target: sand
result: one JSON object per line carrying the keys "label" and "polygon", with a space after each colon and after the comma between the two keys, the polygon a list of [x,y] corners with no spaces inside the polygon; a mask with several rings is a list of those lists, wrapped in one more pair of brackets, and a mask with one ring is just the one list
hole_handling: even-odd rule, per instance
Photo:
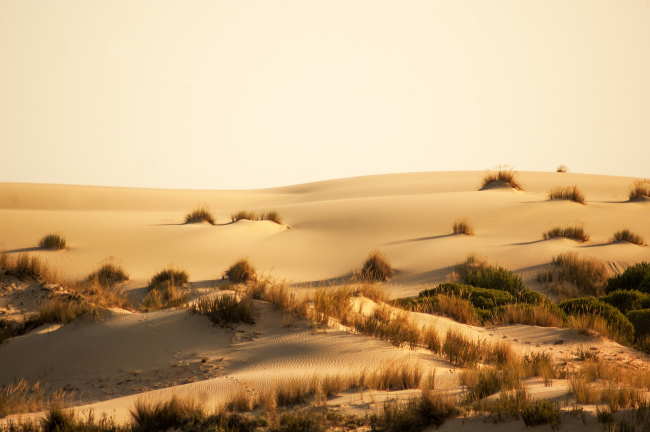
{"label": "sand", "polygon": [[[469,252],[477,252],[521,275],[531,288],[545,290],[535,279],[536,272],[560,252],[573,251],[605,261],[613,275],[635,263],[650,259],[650,247],[608,242],[613,232],[626,227],[650,240],[650,202],[627,202],[627,192],[633,178],[560,173],[522,172],[519,177],[525,193],[502,187],[477,191],[483,172],[441,172],[370,176],[251,191],[188,191],[0,183],[0,240],[9,255],[31,250],[45,259],[67,279],[86,277],[105,258],[112,257],[123,265],[132,278],[125,286],[134,300],[143,298],[149,277],[172,262],[189,272],[192,289],[210,292],[222,282],[224,271],[238,258],[247,256],[259,271],[286,280],[297,292],[314,286],[343,284],[371,250],[382,250],[397,271],[386,285],[392,297],[413,296],[426,287],[446,281],[453,265],[463,261]],[[80,319],[70,324],[40,329],[0,345],[0,386],[22,379],[48,381],[52,389],[64,388],[75,393],[77,409],[109,413],[124,422],[137,397],[164,398],[174,394],[197,397],[214,407],[225,402],[233,393],[243,390],[252,394],[293,377],[346,372],[375,367],[389,360],[415,358],[429,368],[436,368],[439,385],[454,389],[459,371],[442,358],[422,349],[396,348],[383,341],[351,333],[341,326],[316,333],[308,320],[297,319],[294,327],[284,327],[282,313],[265,302],[255,302],[257,323],[229,328],[213,327],[207,318],[176,309],[147,313],[110,311],[99,321]],[[581,347],[593,347],[604,360],[645,368],[648,361],[637,352],[595,335],[564,329],[517,325],[492,328],[466,326],[441,317],[413,313],[413,320],[422,326],[433,325],[443,334],[449,327],[492,342],[507,341],[519,352],[548,351],[559,361]],[[57,294],[59,287],[5,278],[0,287],[0,318],[15,318],[34,309],[42,299]],[[586,244],[564,239],[541,240],[545,229],[580,221],[592,238]],[[357,414],[378,408],[386,395],[373,396],[374,404],[349,391],[328,403]],[[586,194],[587,206],[568,201],[548,201],[547,194],[552,187],[576,185]],[[230,214],[241,209],[259,212],[277,210],[285,223],[242,220],[231,224]],[[217,224],[183,224],[185,215],[200,204],[207,204],[217,217]],[[38,250],[38,239],[52,231],[64,234],[70,247],[63,251]],[[475,232],[475,236],[453,235],[451,226],[457,217],[467,217]],[[551,389],[537,386],[550,397],[563,397],[568,389],[559,383]]]}

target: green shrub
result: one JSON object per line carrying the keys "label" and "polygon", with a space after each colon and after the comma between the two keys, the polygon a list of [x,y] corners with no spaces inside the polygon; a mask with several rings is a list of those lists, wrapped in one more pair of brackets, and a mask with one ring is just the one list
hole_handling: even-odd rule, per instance
{"label": "green shrub", "polygon": [[602,317],[606,321],[613,331],[621,336],[630,344],[634,339],[634,328],[626,316],[622,314],[619,310],[609,304],[590,296],[585,297],[574,299],[563,302],[558,305],[567,315],[593,315]]}
{"label": "green shrub", "polygon": [[517,295],[526,288],[521,277],[502,267],[487,266],[488,267],[471,270],[464,276],[464,283],[472,286],[496,290],[506,291],[513,295]]}
{"label": "green shrub", "polygon": [[65,237],[59,234],[50,234],[43,237],[39,242],[39,246],[40,248],[56,250],[62,250],[67,248]]}
{"label": "green shrub", "polygon": [[440,294],[450,295],[462,298],[471,302],[474,307],[482,309],[490,309],[499,306],[515,302],[515,297],[507,291],[477,287],[470,285],[462,285],[454,283],[444,283],[433,289],[424,290],[418,294],[418,299],[434,296]]}
{"label": "green shrub", "polygon": [[633,310],[627,313],[626,316],[633,326],[635,331],[635,335],[637,339],[641,339],[643,336],[650,335],[650,309],[641,309],[637,310]]}
{"label": "green shrub", "polygon": [[222,295],[222,296],[210,299],[208,298],[202,298],[193,304],[190,310],[193,313],[201,314],[207,316],[213,324],[223,327],[228,324],[237,324],[241,322],[250,324],[254,324],[253,312],[250,300],[246,298],[239,300],[233,295]]}
{"label": "green shrub", "polygon": [[598,299],[617,308],[624,314],[634,310],[650,308],[650,295],[636,290],[616,290]]}
{"label": "green shrub", "polygon": [[650,263],[645,261],[629,267],[621,274],[612,277],[607,280],[606,293],[609,293],[618,290],[638,290],[646,293],[650,293]]}
{"label": "green shrub", "polygon": [[602,294],[603,287],[607,280],[608,272],[606,264],[600,260],[592,257],[581,257],[577,252],[565,252],[554,257],[551,262],[554,272],[557,271],[556,284],[560,284],[567,282],[574,285],[582,295],[597,295]]}
{"label": "green shrub", "polygon": [[526,405],[521,411],[522,418],[526,427],[550,424],[552,429],[558,429],[561,422],[560,411],[557,403],[549,401],[539,401]]}
{"label": "green shrub", "polygon": [[230,267],[225,273],[226,277],[228,277],[232,282],[237,283],[245,283],[252,280],[255,280],[256,276],[256,270],[249,262],[246,258],[241,258],[232,265]]}
{"label": "green shrub", "polygon": [[386,281],[394,275],[394,270],[383,253],[377,250],[375,250],[369,254],[363,264],[361,271],[361,276],[365,279],[371,281]]}

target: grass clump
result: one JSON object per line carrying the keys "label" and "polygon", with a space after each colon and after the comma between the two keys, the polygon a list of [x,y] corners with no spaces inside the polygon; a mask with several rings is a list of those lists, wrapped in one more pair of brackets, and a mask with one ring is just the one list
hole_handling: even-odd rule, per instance
{"label": "grass clump", "polygon": [[548,194],[548,198],[551,200],[568,200],[585,205],[586,203],[584,194],[579,190],[577,186],[569,186],[565,187],[558,187],[552,188]]}
{"label": "grass clump", "polygon": [[499,165],[495,170],[491,170],[487,171],[482,180],[480,187],[480,189],[484,189],[493,182],[500,181],[513,188],[520,191],[524,191],[521,185],[517,179],[519,173],[512,168],[507,165]]}
{"label": "grass clump", "polygon": [[316,321],[327,326],[330,318],[338,319],[341,323],[346,324],[348,321],[348,315],[352,307],[353,293],[351,289],[347,287],[339,287],[341,288],[332,289],[318,288],[314,297],[314,312]]}
{"label": "grass clump", "polygon": [[259,219],[258,215],[253,212],[242,210],[239,211],[231,214],[231,222],[236,222],[240,220],[248,220],[255,221],[259,220]]}
{"label": "grass clump", "polygon": [[41,248],[55,250],[63,250],[67,248],[66,240],[64,236],[60,234],[55,233],[47,235],[40,239],[39,243],[39,247]]}
{"label": "grass clump", "polygon": [[553,238],[560,237],[571,239],[582,242],[586,242],[591,238],[585,231],[583,226],[576,225],[578,226],[556,227],[547,231],[548,232],[543,233],[543,239],[546,240]]}
{"label": "grass clump", "polygon": [[650,180],[635,180],[631,186],[630,184],[629,191],[629,201],[645,198],[650,198]]}
{"label": "grass clump", "polygon": [[411,323],[406,314],[398,314],[394,316],[392,312],[386,307],[375,309],[374,313],[368,316],[359,316],[353,319],[352,325],[359,333],[375,337],[380,339],[389,341],[393,345],[399,347],[408,345],[412,350],[420,342],[420,332],[418,328]]}
{"label": "grass clump", "polygon": [[398,432],[419,432],[431,426],[438,427],[443,424],[446,419],[458,413],[453,398],[435,393],[425,390],[418,396],[410,399],[405,403],[400,403],[396,401],[388,402],[384,405],[383,410],[380,414],[371,414],[370,421],[371,430],[375,431]]}
{"label": "grass clump", "polygon": [[144,309],[150,311],[167,308],[180,306],[187,301],[187,296],[180,291],[189,281],[189,274],[184,270],[180,270],[170,266],[152,277],[149,282],[149,292],[143,302]]}
{"label": "grass clump", "polygon": [[172,266],[169,266],[156,274],[150,279],[149,284],[149,288],[154,289],[162,288],[167,285],[182,286],[189,282],[189,277],[188,273],[184,270],[180,270]]}
{"label": "grass clump", "polygon": [[241,323],[254,324],[253,311],[250,299],[246,298],[240,299],[233,295],[224,295],[214,298],[200,298],[191,306],[190,311],[196,314],[201,314],[207,316],[213,324],[223,327],[229,324],[236,324]]}
{"label": "grass clump", "polygon": [[467,218],[459,218],[454,222],[453,227],[453,234],[464,234],[470,236],[474,236],[474,231]]}
{"label": "grass clump", "polygon": [[360,273],[362,278],[369,281],[386,281],[392,277],[394,273],[394,270],[383,253],[377,250],[370,253],[364,262]]}
{"label": "grass clump", "polygon": [[280,225],[284,224],[283,223],[283,219],[282,218],[277,211],[273,210],[262,214],[261,216],[261,220],[268,220],[276,223]]}
{"label": "grass clump", "polygon": [[552,259],[550,270],[539,272],[536,279],[540,282],[552,283],[551,290],[561,299],[568,299],[586,295],[599,296],[603,294],[609,273],[608,269],[605,263],[593,257],[581,257],[577,252],[568,252],[557,255]]}
{"label": "grass clump", "polygon": [[186,224],[206,222],[212,225],[216,225],[216,219],[213,214],[209,209],[208,205],[201,205],[191,212],[186,215],[185,220]]}
{"label": "grass clump", "polygon": [[181,399],[173,395],[172,398],[167,401],[159,403],[147,402],[141,399],[137,400],[133,408],[130,412],[132,417],[132,432],[162,431],[172,429],[185,429],[189,426],[195,426],[201,423],[206,417],[206,413],[201,405],[189,399]]}
{"label": "grass clump", "polygon": [[104,261],[96,271],[88,275],[86,279],[87,282],[95,281],[103,286],[113,286],[117,284],[125,282],[129,280],[129,276],[122,266],[111,259]]}
{"label": "grass clump", "polygon": [[233,264],[226,270],[225,275],[231,282],[236,283],[246,283],[252,281],[256,279],[256,271],[255,269],[246,258],[241,258]]}
{"label": "grass clump", "polygon": [[34,278],[45,282],[54,284],[59,283],[61,279],[58,272],[50,266],[48,262],[42,259],[37,255],[32,255],[28,253],[19,253],[14,257],[4,252],[0,253],[0,268],[4,269],[6,274],[19,278]]}
{"label": "grass clump", "polygon": [[623,241],[642,246],[646,245],[644,238],[641,236],[632,232],[628,229],[623,229],[614,233],[610,240],[611,244],[612,243],[620,241]]}
{"label": "grass clump", "polygon": [[556,170],[556,172],[561,173],[567,173],[569,171],[567,166],[565,165],[559,165]]}

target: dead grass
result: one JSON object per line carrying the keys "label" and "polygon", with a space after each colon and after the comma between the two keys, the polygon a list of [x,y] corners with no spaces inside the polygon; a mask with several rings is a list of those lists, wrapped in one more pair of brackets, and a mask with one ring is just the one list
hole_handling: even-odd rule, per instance
{"label": "dead grass", "polygon": [[309,318],[310,313],[308,304],[311,299],[306,295],[297,295],[294,293],[290,293],[285,281],[268,276],[261,275],[255,280],[248,284],[247,288],[246,295],[253,299],[266,301],[274,305],[283,311],[305,318]]}
{"label": "dead grass", "polygon": [[97,270],[87,276],[86,281],[90,282],[93,281],[104,286],[111,286],[128,281],[129,279],[129,275],[120,264],[113,259],[110,258],[101,263]]}
{"label": "dead grass", "polygon": [[332,318],[339,320],[342,324],[348,323],[348,316],[352,307],[353,291],[348,286],[336,288],[321,288],[317,289],[314,298],[314,306],[315,320],[319,323],[325,325],[329,325],[329,319]]}
{"label": "dead grass", "polygon": [[577,186],[568,186],[566,187],[557,187],[553,188],[549,191],[548,196],[549,200],[568,200],[585,205],[586,205],[585,197],[583,193],[579,190]]}
{"label": "dead grass", "polygon": [[496,169],[492,170],[488,170],[485,174],[483,178],[479,189],[483,189],[492,183],[496,181],[502,181],[507,185],[519,191],[524,191],[521,185],[517,179],[519,173],[512,168],[507,165],[499,165]]}
{"label": "dead grass", "polygon": [[218,297],[212,298],[200,298],[191,305],[190,312],[207,316],[213,324],[223,327],[229,324],[235,324],[242,323],[254,324],[253,311],[250,299],[246,297],[239,299],[233,295],[224,294]]}
{"label": "dead grass", "polygon": [[259,216],[255,213],[249,211],[241,210],[239,211],[231,214],[231,222],[236,222],[240,220],[248,220],[255,221],[260,220]]}
{"label": "dead grass", "polygon": [[481,322],[480,318],[476,314],[475,310],[470,301],[455,296],[443,295],[437,295],[437,313],[443,316],[449,317],[459,322],[470,325],[479,326]]}
{"label": "dead grass", "polygon": [[467,218],[459,218],[454,222],[452,230],[454,234],[464,234],[470,236],[474,236],[474,231]]}
{"label": "dead grass", "polygon": [[201,205],[195,209],[191,212],[186,215],[185,220],[186,224],[206,222],[212,225],[216,225],[216,219],[213,214],[209,209],[208,205]]}
{"label": "dead grass", "polygon": [[386,257],[382,252],[375,250],[370,253],[364,262],[360,273],[362,278],[369,281],[386,281],[395,274],[393,269]]}
{"label": "dead grass", "polygon": [[163,287],[166,285],[183,286],[189,282],[189,275],[185,270],[181,270],[173,266],[168,266],[168,267],[159,272],[153,276],[150,280],[148,285],[150,289],[158,289]]}
{"label": "dead grass", "polygon": [[283,219],[282,218],[277,211],[273,210],[262,214],[261,216],[261,220],[268,220],[276,223],[280,225],[284,224],[283,223]]}
{"label": "dead grass", "polygon": [[609,275],[609,271],[605,263],[593,257],[583,257],[575,252],[565,252],[554,257],[551,262],[551,269],[538,274],[537,280],[541,282],[552,283],[551,290],[560,297],[565,299],[578,297],[584,295],[588,295],[599,296],[604,294],[604,287]]}
{"label": "dead grass", "polygon": [[247,258],[240,258],[226,270],[225,275],[231,282],[236,283],[244,283],[255,280],[256,276],[256,272],[255,268],[251,265]]}
{"label": "dead grass", "polygon": [[142,399],[136,400],[134,407],[130,412],[132,417],[131,429],[135,432],[161,431],[172,429],[180,429],[187,425],[198,423],[206,417],[206,412],[201,404],[192,399],[183,399],[173,396],[165,402],[149,402]]}
{"label": "dead grass", "polygon": [[644,197],[646,198],[650,197],[650,180],[635,180],[629,188],[629,201],[640,199]]}
{"label": "dead grass", "polygon": [[625,241],[634,244],[642,246],[646,245],[644,238],[641,236],[632,232],[628,229],[623,229],[614,233],[614,235],[610,238],[610,242],[612,243],[620,241]]}
{"label": "dead grass", "polygon": [[145,311],[153,311],[175,307],[179,307],[185,304],[188,299],[188,295],[182,292],[182,285],[180,287],[173,283],[168,282],[157,286],[156,288],[151,288],[149,292],[143,301],[142,308]]}
{"label": "dead grass", "polygon": [[360,333],[388,341],[393,345],[398,347],[407,346],[413,350],[421,340],[420,330],[409,320],[408,314],[403,312],[394,314],[387,306],[376,308],[373,314],[369,316],[363,316],[359,315],[352,318],[351,323],[355,330]]}
{"label": "dead grass", "polygon": [[585,231],[583,226],[577,225],[575,226],[561,227],[557,227],[547,231],[543,235],[543,239],[546,240],[553,238],[560,237],[571,239],[582,242],[586,242],[591,238]]}
{"label": "dead grass", "polygon": [[9,415],[16,414],[42,411],[53,406],[59,406],[72,401],[77,393],[60,390],[53,392],[51,396],[47,396],[49,384],[42,384],[38,381],[32,385],[24,378],[16,383],[7,385],[0,388],[0,419]]}
{"label": "dead grass", "polygon": [[7,274],[20,278],[34,278],[47,283],[56,284],[61,282],[61,278],[59,273],[55,268],[51,267],[46,260],[41,259],[39,255],[34,255],[27,253],[20,253],[16,255],[12,255],[2,252],[0,255],[0,268],[4,269]]}
{"label": "dead grass", "polygon": [[362,296],[375,302],[376,303],[387,303],[389,299],[389,292],[384,286],[372,284],[359,284],[352,287],[355,297]]}
{"label": "dead grass", "polygon": [[556,170],[556,172],[561,173],[567,173],[569,170],[566,165],[559,165]]}
{"label": "dead grass", "polygon": [[511,304],[507,305],[495,312],[485,325],[495,326],[515,324],[521,324],[545,327],[562,327],[564,323],[562,319],[543,305],[532,305],[517,303],[519,304]]}
{"label": "dead grass", "polygon": [[39,247],[41,248],[55,250],[64,250],[67,246],[65,237],[61,234],[57,233],[53,233],[45,236],[39,240]]}

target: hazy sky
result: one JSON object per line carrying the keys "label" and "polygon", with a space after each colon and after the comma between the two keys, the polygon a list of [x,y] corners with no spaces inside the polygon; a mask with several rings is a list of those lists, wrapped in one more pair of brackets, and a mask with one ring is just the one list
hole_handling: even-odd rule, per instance
{"label": "hazy sky", "polygon": [[650,0],[530,0],[497,1],[477,0],[413,1],[402,0],[264,1],[3,0],[0,4],[0,181],[185,188],[239,188],[266,187],[377,173],[455,170],[481,170],[506,162],[521,170],[550,171],[563,162],[574,172],[650,177]]}

